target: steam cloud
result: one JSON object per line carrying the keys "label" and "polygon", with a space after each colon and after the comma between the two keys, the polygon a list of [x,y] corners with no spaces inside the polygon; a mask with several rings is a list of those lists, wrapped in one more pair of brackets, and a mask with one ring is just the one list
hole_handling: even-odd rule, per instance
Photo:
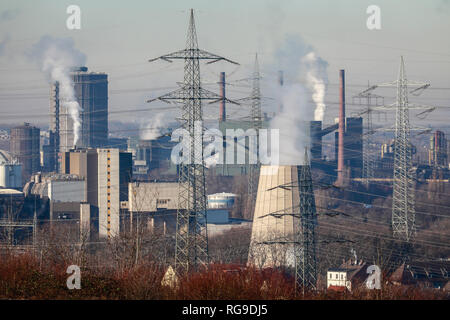
{"label": "steam cloud", "polygon": [[[284,71],[285,79],[283,87],[277,86],[275,93],[278,101],[277,105],[282,105],[283,107],[280,113],[275,116],[270,125],[271,129],[278,129],[280,134],[279,157],[280,165],[299,165],[304,164],[304,160],[305,148],[309,149],[310,144],[309,129],[309,121],[314,120],[323,120],[324,113],[326,107],[324,101],[328,79],[326,70],[329,63],[318,57],[313,47],[307,44],[298,36],[291,35],[286,37],[285,41],[276,54],[276,59],[279,65],[279,69]],[[310,97],[312,97],[313,105],[310,101]]]}
{"label": "steam cloud", "polygon": [[147,122],[146,125],[141,125],[140,132],[140,139],[143,140],[152,140],[156,139],[162,135],[163,135],[163,130],[165,121],[164,118],[164,114],[162,113],[158,113],[152,118],[151,118],[150,122]]}
{"label": "steam cloud", "polygon": [[307,67],[306,80],[308,88],[312,91],[312,98],[316,106],[314,114],[314,120],[319,121],[323,121],[324,113],[326,107],[324,101],[326,90],[328,80],[326,72],[327,63],[317,56],[315,52],[312,51],[302,58],[305,66]]}
{"label": "steam cloud", "polygon": [[85,65],[86,60],[86,56],[74,47],[74,41],[70,38],[55,38],[47,35],[42,37],[38,42],[33,45],[29,55],[33,60],[37,62],[41,69],[46,75],[50,82],[59,82],[59,96],[61,106],[67,110],[73,122],[73,131],[74,137],[73,146],[76,146],[79,139],[81,125],[80,112],[82,110],[79,104],[76,100],[72,81],[70,76],[70,72],[72,68]]}

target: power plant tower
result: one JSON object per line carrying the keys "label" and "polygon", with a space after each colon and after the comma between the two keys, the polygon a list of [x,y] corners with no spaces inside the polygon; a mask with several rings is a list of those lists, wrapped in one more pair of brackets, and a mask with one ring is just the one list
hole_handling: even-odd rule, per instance
{"label": "power plant tower", "polygon": [[[204,89],[201,84],[200,73],[200,60],[211,60],[207,63],[212,63],[223,60],[237,65],[237,63],[217,55],[199,49],[195,26],[193,10],[191,8],[189,26],[187,36],[186,48],[154,59],[149,59],[150,62],[160,59],[171,62],[175,59],[184,60],[184,81],[179,89],[149,101],[159,100],[170,103],[175,102],[181,103],[181,118],[182,128],[188,132],[190,138],[188,143],[184,142],[188,152],[187,159],[179,165],[179,207],[177,213],[177,222],[175,256],[175,269],[180,274],[187,273],[191,270],[208,263],[208,247],[206,221],[206,198],[203,147],[204,143],[203,138],[204,134],[202,104],[203,99],[212,102],[224,101],[224,97]],[[227,103],[231,101],[226,99]]]}
{"label": "power plant tower", "polygon": [[317,223],[317,217],[310,165],[307,155],[305,155],[305,164],[297,166],[261,166],[259,183],[254,215],[248,263],[258,268],[275,267],[283,267],[294,268],[295,272],[296,288],[302,288],[303,292],[307,289],[315,289],[317,284],[316,245],[315,227]]}
{"label": "power plant tower", "polygon": [[300,206],[300,201],[298,183],[298,170],[297,166],[274,166],[262,165],[260,169],[260,174],[257,194],[254,213],[251,240],[249,251],[248,263],[258,268],[275,267],[295,267],[295,258],[294,243],[296,239],[295,231],[300,222],[298,211]]}
{"label": "power plant tower", "polygon": [[[87,67],[82,66],[71,70],[70,76],[74,89],[76,99],[81,109],[80,114],[80,119],[81,125],[77,147],[92,148],[96,148],[106,146],[108,139],[108,85],[107,74],[96,72],[89,72]],[[50,129],[54,135],[54,139],[51,143],[55,149],[55,156],[59,152],[66,152],[74,147],[74,126],[71,114],[71,110],[59,101],[61,96],[59,83],[57,82],[52,84],[51,89],[50,114],[51,114]]]}
{"label": "power plant tower", "polygon": [[[251,115],[252,127],[255,131],[257,135],[256,138],[256,148],[250,148],[250,150],[256,149],[256,154],[251,155],[249,152],[249,163],[248,186],[248,192],[249,200],[253,204],[258,185],[259,171],[260,167],[259,156],[259,141],[258,134],[262,127],[261,95],[260,90],[260,77],[258,60],[257,53],[255,56],[255,62],[253,76],[252,94],[250,98],[251,100]],[[252,158],[256,160],[256,164],[253,163]]]}

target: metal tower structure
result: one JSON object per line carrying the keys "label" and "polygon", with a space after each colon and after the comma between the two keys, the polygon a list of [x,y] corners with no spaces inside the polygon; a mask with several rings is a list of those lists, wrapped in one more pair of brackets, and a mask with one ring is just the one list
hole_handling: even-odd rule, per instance
{"label": "metal tower structure", "polygon": [[252,86],[252,93],[250,98],[251,102],[251,115],[252,127],[256,132],[256,154],[252,156],[256,156],[256,164],[250,163],[250,159],[251,155],[249,154],[249,163],[248,186],[248,193],[249,199],[253,204],[255,199],[258,186],[260,164],[258,154],[259,156],[259,139],[258,134],[260,129],[262,129],[262,119],[261,102],[260,81],[260,77],[258,60],[257,53],[255,56],[255,61],[254,70],[252,78],[253,81]]}
{"label": "metal tower structure", "polygon": [[399,76],[397,83],[397,100],[394,154],[394,180],[393,193],[392,216],[392,224],[394,236],[398,236],[409,242],[415,233],[415,199],[412,172],[412,152],[410,140],[410,130],[407,87],[407,81],[404,68],[404,62],[402,56],[400,65]]}
{"label": "metal tower structure", "polygon": [[[181,103],[181,127],[189,132],[190,140],[186,147],[190,151],[186,161],[179,165],[179,193],[178,197],[179,205],[177,212],[176,243],[175,252],[175,269],[181,275],[208,263],[208,247],[206,221],[206,198],[203,147],[204,143],[203,138],[204,133],[202,109],[202,101],[208,100],[212,103],[222,101],[222,97],[203,88],[201,84],[200,69],[200,60],[208,60],[208,64],[220,61],[226,61],[237,65],[237,63],[220,56],[199,49],[195,25],[193,9],[191,9],[187,37],[186,48],[154,59],[150,59],[149,62],[159,59],[169,62],[176,59],[184,60],[184,79],[181,88],[149,101],[159,100],[169,103]],[[227,99],[227,102],[233,102]]]}
{"label": "metal tower structure", "polygon": [[307,149],[305,149],[305,164],[298,167],[298,184],[300,201],[299,206],[300,219],[298,219],[297,229],[295,233],[295,270],[296,288],[301,287],[304,295],[306,289],[316,289],[317,283],[316,239],[315,228],[317,224],[317,218],[314,192],[312,180],[310,163],[308,158]]}
{"label": "metal tower structure", "polygon": [[376,132],[373,130],[372,114],[374,111],[372,107],[372,103],[374,102],[375,106],[379,106],[378,100],[380,99],[382,101],[381,105],[385,104],[384,103],[384,97],[374,94],[370,92],[370,85],[368,85],[368,89],[365,90],[353,97],[353,99],[359,99],[359,104],[362,105],[362,100],[366,100],[366,110],[359,115],[366,114],[366,131],[364,135],[363,168],[362,177],[366,188],[369,184],[370,179],[374,178],[374,172],[375,160],[373,155],[372,145],[373,147],[372,138],[372,134]]}
{"label": "metal tower structure", "polygon": [[414,109],[428,109],[421,113],[433,111],[434,107],[410,104],[408,100],[408,87],[417,87],[409,93],[412,93],[430,86],[428,83],[409,81],[406,77],[403,57],[401,57],[398,79],[389,83],[381,84],[370,87],[367,91],[372,90],[378,87],[397,87],[397,98],[395,103],[391,105],[375,108],[384,110],[395,108],[396,112],[394,152],[394,173],[392,209],[392,222],[393,236],[408,242],[412,241],[415,233],[415,191],[412,167],[412,145],[410,141],[410,134],[411,130],[423,130],[423,128],[411,128],[409,118],[409,110]]}

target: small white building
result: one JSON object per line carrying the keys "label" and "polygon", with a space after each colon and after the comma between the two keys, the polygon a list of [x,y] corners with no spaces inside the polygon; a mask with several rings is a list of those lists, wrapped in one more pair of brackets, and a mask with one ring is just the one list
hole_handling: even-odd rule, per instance
{"label": "small white building", "polygon": [[349,270],[347,269],[343,269],[338,268],[334,269],[329,269],[327,272],[327,290],[330,286],[337,287],[346,287],[350,292],[351,290],[351,282],[349,279]]}
{"label": "small white building", "polygon": [[334,268],[328,269],[327,274],[327,289],[340,291],[345,290],[351,291],[354,287],[365,282],[364,281],[368,275],[366,272],[367,270],[368,264],[362,261],[357,262],[349,261],[345,262],[338,268]]}

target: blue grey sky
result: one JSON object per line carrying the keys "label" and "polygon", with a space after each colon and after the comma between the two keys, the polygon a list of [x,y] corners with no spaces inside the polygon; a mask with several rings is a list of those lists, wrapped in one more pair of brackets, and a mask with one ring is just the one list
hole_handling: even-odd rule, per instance
{"label": "blue grey sky", "polygon": [[[252,70],[255,51],[257,51],[267,88],[276,80],[276,70],[280,67],[275,58],[277,49],[283,47],[286,36],[301,37],[323,59],[328,62],[329,85],[325,101],[338,102],[337,86],[339,69],[347,69],[347,100],[351,102],[351,96],[363,89],[363,85],[394,80],[397,75],[400,55],[405,56],[407,77],[411,79],[429,81],[435,89],[429,90],[414,101],[430,105],[448,106],[450,98],[450,43],[448,36],[450,29],[450,2],[445,0],[342,0],[288,1],[258,0],[136,1],[120,1],[2,0],[0,4],[0,99],[0,123],[29,121],[44,125],[48,122],[49,90],[47,80],[37,66],[26,57],[25,52],[44,35],[73,38],[76,47],[86,55],[88,69],[109,73],[110,111],[123,111],[139,108],[152,108],[145,101],[176,86],[175,82],[182,79],[182,64],[148,63],[147,59],[184,48],[189,8],[195,8],[199,47],[240,62],[241,67],[229,66],[223,63],[202,67],[203,82],[215,91],[220,71],[226,71],[230,81],[248,76]],[[81,30],[67,30],[66,25],[66,7],[72,3],[81,7]],[[366,8],[373,4],[381,7],[381,30],[369,31],[366,26]],[[136,113],[111,113],[110,120],[139,121],[152,116],[153,111]],[[249,93],[249,87],[230,87],[229,98],[239,98]],[[427,117],[427,122],[444,123],[447,108]],[[337,105],[329,104],[325,122],[332,122],[337,113]],[[245,117],[245,110],[230,107],[229,113],[237,117]],[[206,117],[217,117],[217,106],[205,110]],[[395,89],[378,92],[387,96],[387,101],[395,96]],[[349,113],[358,111],[355,106],[349,106]],[[271,105],[265,105],[266,111],[271,111]]]}

